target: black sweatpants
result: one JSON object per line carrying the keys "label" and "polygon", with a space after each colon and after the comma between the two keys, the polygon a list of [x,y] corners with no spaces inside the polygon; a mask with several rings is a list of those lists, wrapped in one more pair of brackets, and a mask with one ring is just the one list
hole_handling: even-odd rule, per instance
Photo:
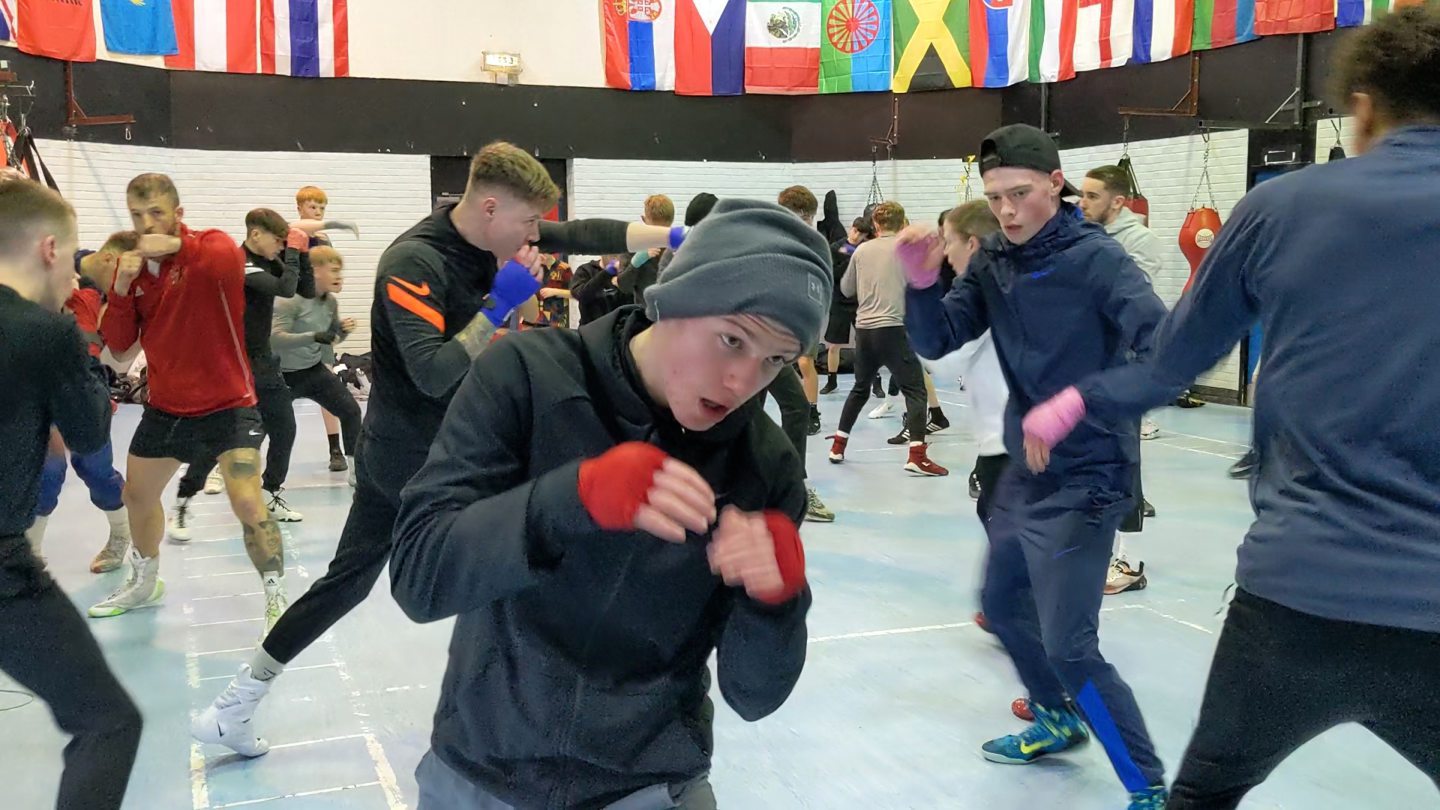
{"label": "black sweatpants", "polygon": [[1206,687],[1198,723],[1172,791],[1168,810],[1226,810],[1237,807],[1248,791],[1260,783],[1293,751],[1330,728],[1350,721],[1364,726],[1440,785],[1440,634],[1332,620],[1303,613],[1237,589],[1220,637]]}
{"label": "black sweatpants", "polygon": [[338,418],[341,423],[344,454],[351,457],[355,455],[362,423],[362,417],[359,405],[338,376],[321,362],[307,369],[284,373],[284,379],[292,399],[310,399]]}
{"label": "black sweatpants", "polygon": [[806,467],[806,453],[810,411],[810,404],[805,394],[801,377],[798,371],[792,366],[786,365],[777,375],[774,381],[765,389],[765,393],[774,398],[781,414],[781,428],[794,447],[800,458],[803,477],[808,478]]}
{"label": "black sweatpants", "polygon": [[[282,488],[288,476],[290,457],[296,434],[296,425],[290,391],[279,374],[271,376],[259,377],[256,381],[257,407],[264,430],[269,440],[262,479],[263,489],[273,492]],[[205,479],[217,463],[217,457],[209,457],[192,462],[179,482],[177,494],[182,498],[193,496],[203,489]]]}
{"label": "black sweatpants", "polygon": [[1008,454],[1002,454],[977,457],[974,471],[981,491],[977,500],[977,515],[983,524],[988,523],[995,492],[1001,477],[1010,461]]}
{"label": "black sweatpants", "polygon": [[856,329],[855,374],[854,385],[844,405],[839,425],[839,431],[849,434],[871,395],[871,385],[882,367],[888,369],[906,399],[906,423],[912,441],[924,441],[928,414],[924,372],[918,358],[910,346],[903,325],[870,329]]}
{"label": "black sweatpants", "polygon": [[23,536],[0,538],[0,669],[47,704],[58,726],[72,737],[64,749],[64,767],[56,807],[60,810],[114,810],[122,805],[141,735],[142,719],[135,705],[113,675],[83,618],[32,553]]}
{"label": "black sweatpants", "polygon": [[265,652],[280,663],[288,663],[367,597],[390,557],[401,489],[425,462],[429,446],[378,439],[366,433],[360,441],[356,463],[357,487],[335,554],[325,574],[288,608],[262,642]]}

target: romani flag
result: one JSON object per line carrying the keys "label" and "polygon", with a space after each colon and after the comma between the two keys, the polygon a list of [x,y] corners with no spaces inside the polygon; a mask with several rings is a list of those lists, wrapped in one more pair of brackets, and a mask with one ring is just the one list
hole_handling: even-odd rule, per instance
{"label": "romani flag", "polygon": [[881,92],[891,90],[892,63],[891,58],[891,0],[824,0],[823,9],[825,30],[821,45],[820,88],[822,93]]}

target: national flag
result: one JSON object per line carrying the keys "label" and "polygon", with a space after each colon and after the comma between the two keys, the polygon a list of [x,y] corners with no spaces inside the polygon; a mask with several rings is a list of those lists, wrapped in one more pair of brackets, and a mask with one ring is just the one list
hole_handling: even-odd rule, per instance
{"label": "national flag", "polygon": [[146,55],[174,55],[178,50],[170,0],[100,0],[102,22],[107,50],[111,52]]}
{"label": "national flag", "polygon": [[260,73],[312,77],[344,77],[349,75],[348,40],[348,0],[261,0],[260,21]]}
{"label": "national flag", "polygon": [[1255,33],[1262,36],[1320,32],[1334,29],[1336,22],[1335,0],[1255,0]]}
{"label": "national flag", "polygon": [[177,69],[256,74],[258,66],[257,36],[258,26],[256,3],[252,0],[172,0],[178,49],[176,56],[166,57],[166,67]]}
{"label": "national flag", "polygon": [[1075,27],[1073,58],[1074,71],[1081,72],[1121,66],[1128,63],[1133,54],[1133,34],[1134,0],[1078,0]]}
{"label": "national flag", "polygon": [[716,96],[738,95],[744,92],[745,47],[745,0],[676,0],[675,41],[675,93],[683,95]]}
{"label": "national flag", "polygon": [[14,39],[14,16],[9,4],[9,0],[0,0],[0,41],[10,41]]}
{"label": "national flag", "polygon": [[820,87],[821,93],[867,92],[883,92],[891,89],[892,64],[891,45],[892,10],[890,0],[825,0],[822,7],[825,21],[825,35],[821,43]]}
{"label": "national flag", "polygon": [[821,0],[746,0],[746,63],[745,86],[748,93],[795,94],[816,93],[819,88],[820,51],[822,39]]}
{"label": "national flag", "polygon": [[1204,50],[1224,47],[1253,40],[1257,35],[1255,28],[1255,0],[1195,0],[1195,19],[1192,40],[1193,50]]}
{"label": "national flag", "polygon": [[1030,77],[1031,26],[1031,0],[969,0],[969,55],[973,73],[973,85],[979,87],[1007,87],[1026,80]]}
{"label": "national flag", "polygon": [[1195,11],[1195,0],[1135,0],[1134,14],[1133,61],[1141,64],[1163,61],[1190,53],[1192,45]]}
{"label": "national flag", "polygon": [[26,53],[67,61],[82,62],[96,62],[96,43],[94,25],[93,0],[19,0],[16,8],[18,23],[13,30],[19,50]]}
{"label": "national flag", "polygon": [[604,29],[606,82],[609,87],[628,90],[673,90],[675,85],[675,11],[671,0],[601,0]]}
{"label": "national flag", "polygon": [[1336,7],[1336,22],[1338,27],[1352,27],[1373,22],[1403,7],[1425,5],[1425,0],[1338,0]]}
{"label": "national flag", "polygon": [[[973,80],[971,62],[964,51],[967,41],[973,41],[969,8],[964,0],[896,0],[894,5],[895,69],[893,88],[896,93],[964,87],[970,86]],[[1008,2],[1012,0],[992,0],[996,2]]]}

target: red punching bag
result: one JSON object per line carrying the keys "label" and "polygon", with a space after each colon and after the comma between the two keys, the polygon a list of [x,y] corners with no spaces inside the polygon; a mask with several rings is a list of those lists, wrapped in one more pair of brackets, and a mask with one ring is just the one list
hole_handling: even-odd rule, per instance
{"label": "red punching bag", "polygon": [[1143,195],[1138,184],[1138,179],[1135,174],[1131,160],[1127,153],[1123,155],[1117,165],[1125,173],[1128,178],[1131,191],[1126,203],[1126,207],[1142,219],[1142,224],[1149,226],[1148,218],[1149,214],[1148,200]]}
{"label": "red punching bag", "polygon": [[1201,207],[1190,210],[1179,232],[1179,245],[1191,268],[1191,272],[1182,292],[1188,292],[1196,277],[1196,273],[1209,249],[1214,242],[1221,228],[1221,219],[1218,211],[1212,207]]}

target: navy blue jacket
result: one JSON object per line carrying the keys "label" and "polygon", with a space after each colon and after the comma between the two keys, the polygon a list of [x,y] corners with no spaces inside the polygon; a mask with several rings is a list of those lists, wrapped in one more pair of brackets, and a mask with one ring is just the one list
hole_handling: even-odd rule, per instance
{"label": "navy blue jacket", "polygon": [[1079,386],[1090,414],[1107,420],[1138,414],[1168,400],[1225,354],[1259,319],[1264,330],[1262,369],[1254,405],[1254,439],[1260,466],[1250,488],[1256,519],[1239,551],[1238,585],[1255,595],[1319,617],[1440,632],[1440,264],[1440,127],[1426,126],[1394,131],[1366,154],[1279,177],[1255,188],[1239,203],[1201,266],[1194,285],[1160,329],[1152,362],[1098,376]]}
{"label": "navy blue jacket", "polygon": [[[1011,457],[1024,458],[1021,419],[1033,407],[1097,371],[1122,366],[1149,352],[1153,333],[1166,311],[1147,278],[1119,244],[1098,225],[1083,222],[1074,206],[1063,204],[1060,212],[1024,245],[1013,245],[999,232],[986,237],[965,273],[942,298],[939,284],[923,290],[907,289],[906,326],[912,345],[920,356],[936,360],[990,330],[1010,392],[1005,421],[1005,445]],[[1130,492],[1131,466],[1139,461],[1138,414],[1125,414],[1103,419],[1088,419],[1054,449],[1047,474]]]}

